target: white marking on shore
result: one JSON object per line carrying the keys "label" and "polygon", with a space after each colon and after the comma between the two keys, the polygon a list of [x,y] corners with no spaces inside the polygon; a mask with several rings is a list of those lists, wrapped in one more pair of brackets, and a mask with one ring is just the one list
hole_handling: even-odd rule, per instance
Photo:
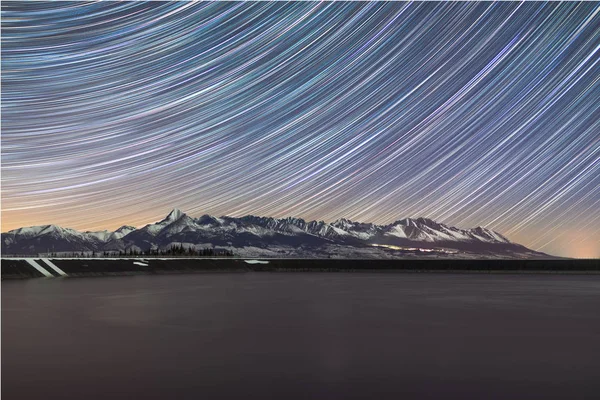
{"label": "white marking on shore", "polygon": [[143,266],[147,266],[150,264],[135,261],[135,262],[132,263],[135,265]]}
{"label": "white marking on shore", "polygon": [[25,261],[35,268],[37,270],[47,277],[54,277],[53,275],[37,263],[34,259],[30,258],[25,258]]}
{"label": "white marking on shore", "polygon": [[58,273],[63,276],[67,276],[67,274],[52,262],[48,259],[42,258],[41,260]]}
{"label": "white marking on shore", "polygon": [[246,263],[251,264],[269,264],[269,261],[255,260],[244,260]]}

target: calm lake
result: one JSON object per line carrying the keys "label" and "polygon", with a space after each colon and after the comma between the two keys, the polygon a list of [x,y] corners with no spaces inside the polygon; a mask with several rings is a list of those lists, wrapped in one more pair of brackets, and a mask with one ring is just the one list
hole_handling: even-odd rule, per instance
{"label": "calm lake", "polygon": [[600,275],[533,275],[406,273],[265,273],[239,273],[11,281],[1,283],[2,333],[2,399],[217,399],[221,398],[332,399],[483,398],[487,399],[542,398],[600,399]]}

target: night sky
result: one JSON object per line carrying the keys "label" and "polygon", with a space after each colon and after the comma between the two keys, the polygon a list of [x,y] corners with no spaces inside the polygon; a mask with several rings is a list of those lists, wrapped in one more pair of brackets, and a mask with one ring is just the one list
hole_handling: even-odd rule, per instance
{"label": "night sky", "polygon": [[528,247],[553,254],[578,257],[600,257],[600,3],[315,3],[216,3],[154,2],[148,3],[18,2],[2,1],[2,230],[50,223],[82,230],[114,229],[124,224],[139,226],[161,219],[175,206],[190,214],[285,216],[331,221],[342,218],[386,224],[405,217],[428,217],[460,228],[487,226]]}

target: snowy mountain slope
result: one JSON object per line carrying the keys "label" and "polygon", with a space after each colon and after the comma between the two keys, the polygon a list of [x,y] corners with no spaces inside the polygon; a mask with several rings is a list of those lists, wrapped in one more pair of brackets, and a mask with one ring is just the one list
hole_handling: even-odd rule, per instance
{"label": "snowy mountain slope", "polygon": [[[274,249],[293,249],[294,254],[326,254],[323,249],[336,247],[337,257],[340,248],[348,248],[348,254],[353,254],[352,248],[372,248],[377,246],[386,248],[444,248],[477,254],[540,254],[512,242],[497,232],[481,227],[466,230],[448,226],[426,218],[406,218],[387,225],[354,222],[346,219],[341,219],[331,223],[320,221],[306,221],[300,218],[278,218],[251,216],[237,217],[203,215],[197,218],[191,217],[175,208],[162,220],[138,229],[126,225],[114,231],[82,232],[53,225],[20,228],[2,234],[2,254],[30,254],[65,251],[115,251],[133,248],[144,250],[152,248],[167,248],[175,244],[188,244],[220,246],[236,249],[244,248],[261,249],[270,255]],[[386,251],[382,248],[368,251],[368,253]]]}

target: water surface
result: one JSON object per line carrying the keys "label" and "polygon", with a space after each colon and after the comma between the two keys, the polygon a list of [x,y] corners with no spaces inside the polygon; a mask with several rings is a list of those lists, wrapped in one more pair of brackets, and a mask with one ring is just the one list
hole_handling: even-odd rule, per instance
{"label": "water surface", "polygon": [[523,275],[372,273],[240,273],[36,280],[2,283],[2,399],[151,399],[166,398],[189,399],[248,398],[311,399],[504,398],[600,398],[600,275]]}

